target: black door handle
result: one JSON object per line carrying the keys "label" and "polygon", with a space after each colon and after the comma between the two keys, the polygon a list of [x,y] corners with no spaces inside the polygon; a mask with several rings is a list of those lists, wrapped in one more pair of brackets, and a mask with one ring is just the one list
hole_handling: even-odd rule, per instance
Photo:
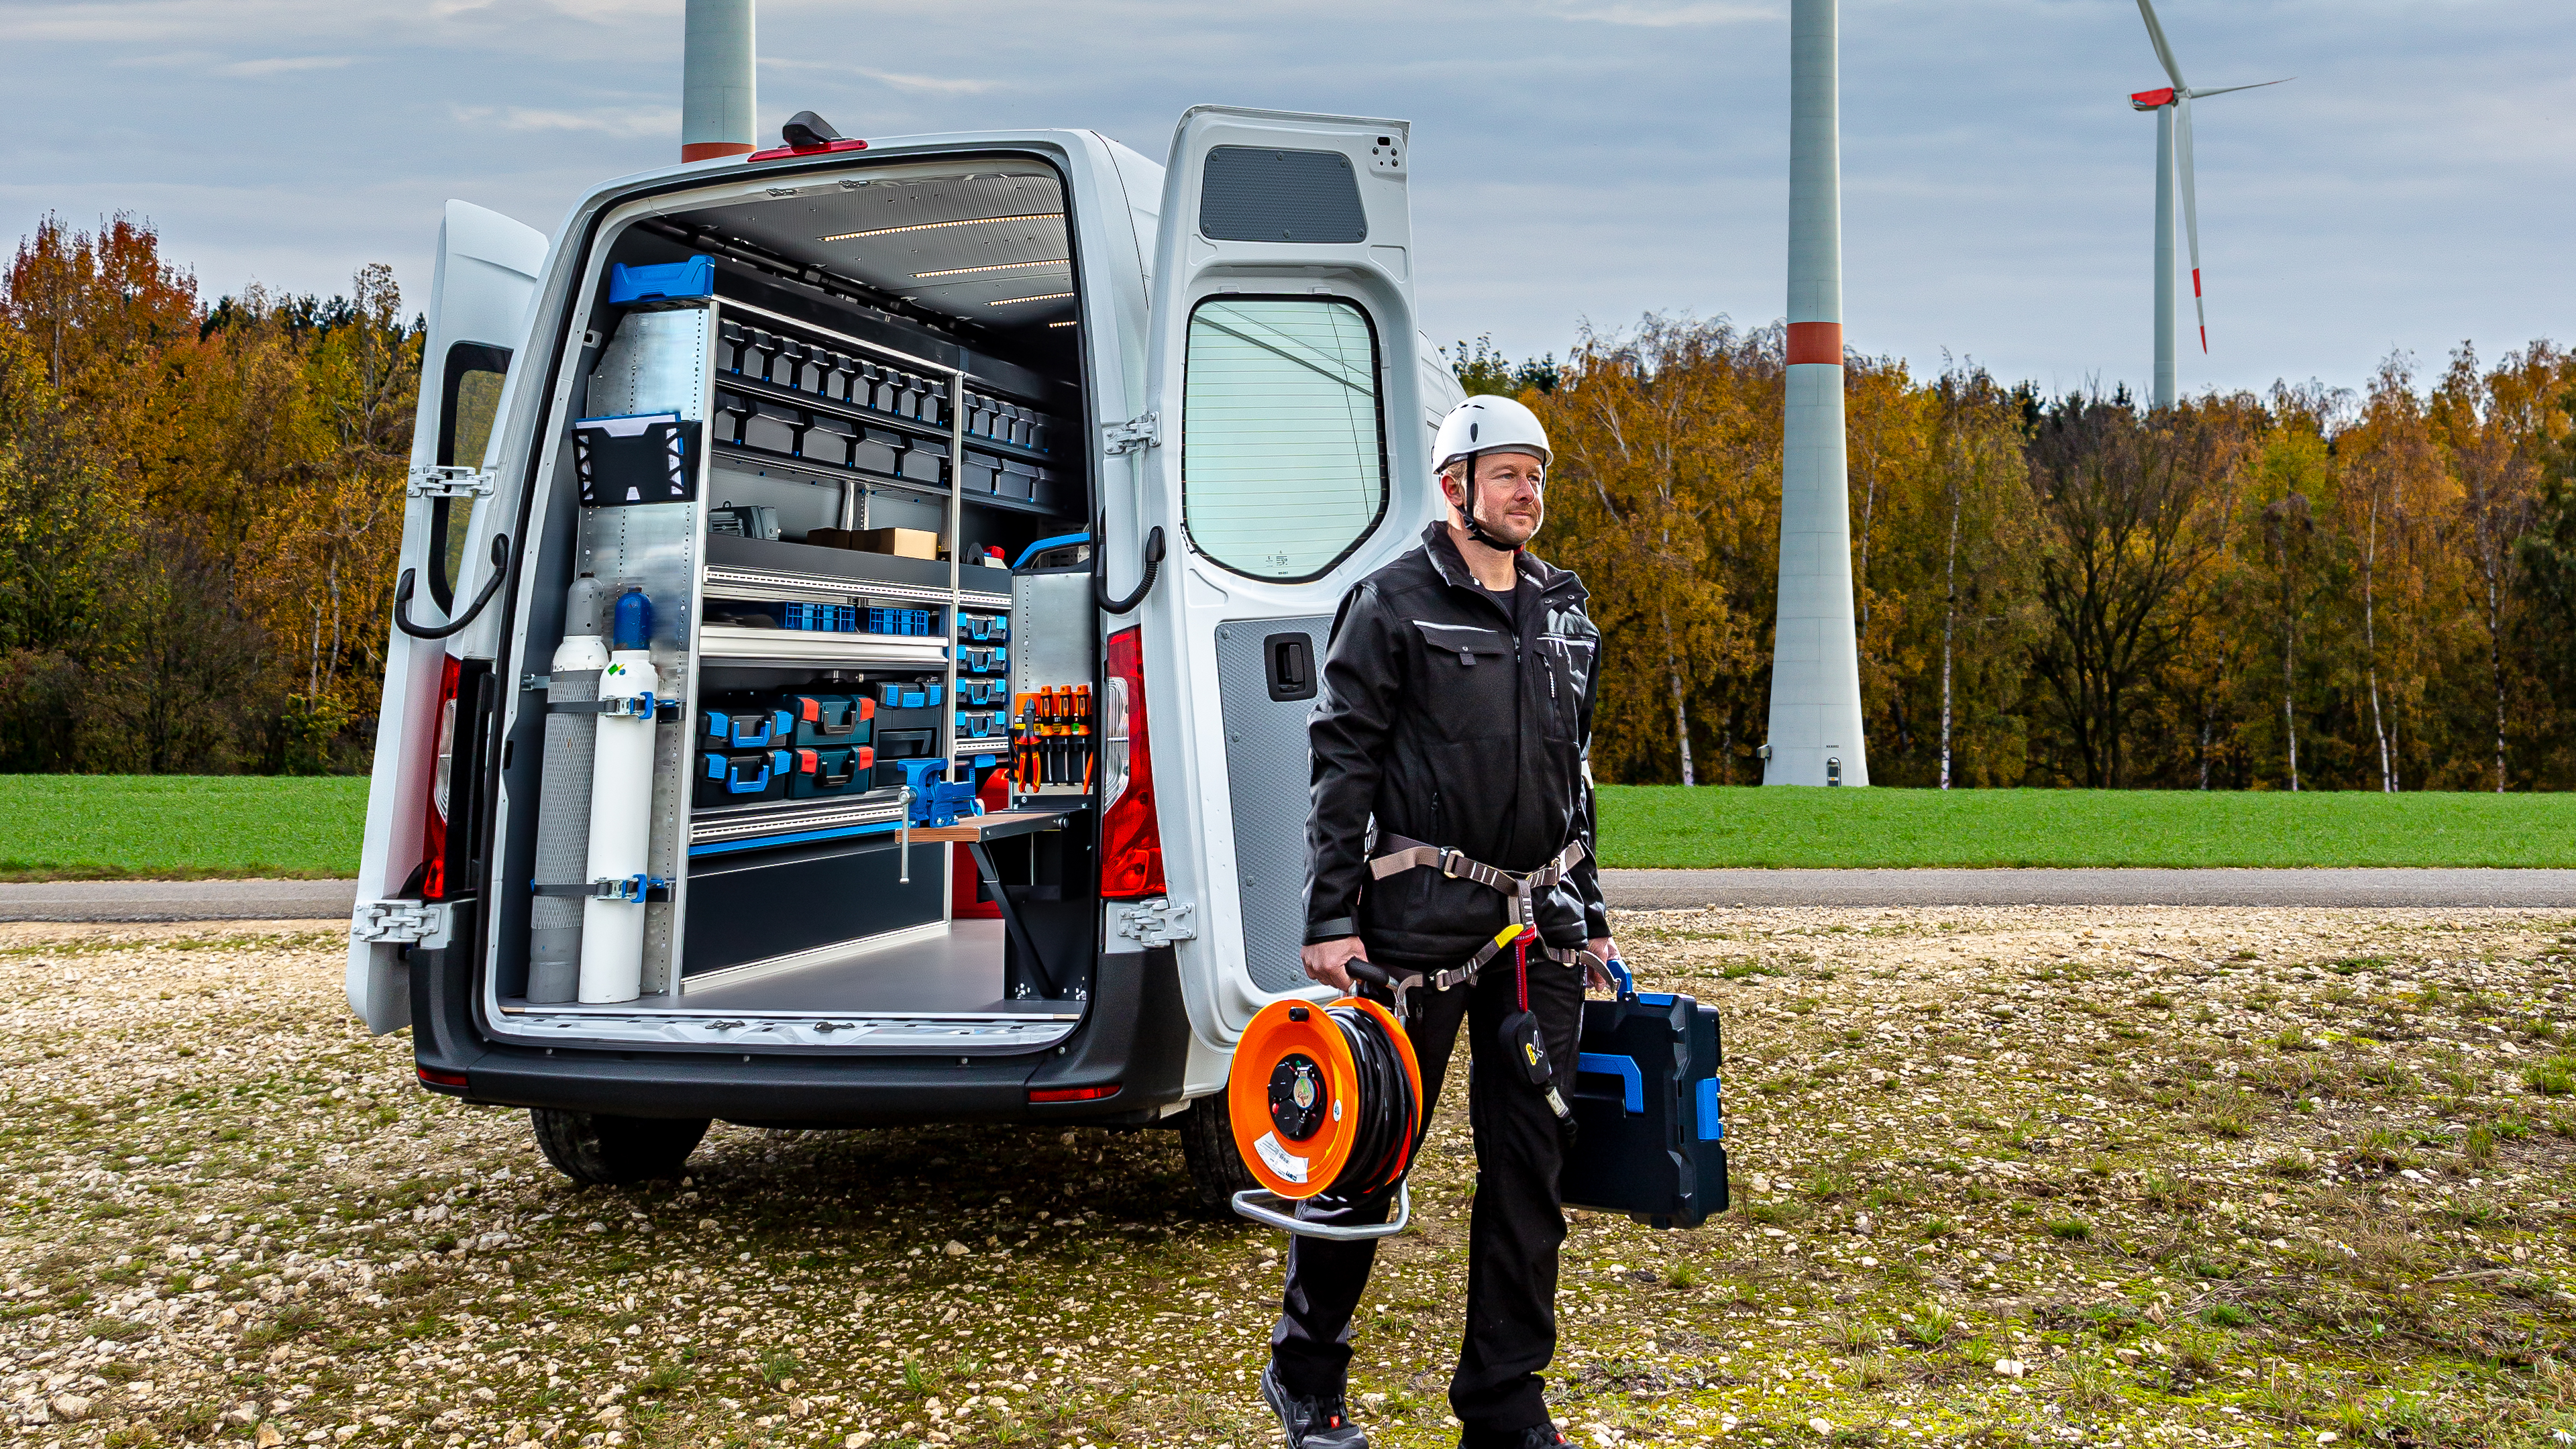
{"label": "black door handle", "polygon": [[[1149,531],[1144,547],[1142,578],[1134,591],[1123,600],[1110,600],[1107,591],[1104,550],[1095,546],[1093,554],[1092,588],[1097,606],[1112,615],[1124,615],[1134,610],[1143,600],[1152,587],[1165,554],[1164,532],[1158,525]],[[1097,536],[1105,536],[1105,526]]]}
{"label": "black door handle", "polygon": [[441,639],[454,635],[469,626],[496,594],[506,579],[511,555],[511,545],[507,534],[496,534],[491,551],[492,576],[463,613],[443,625],[430,627],[417,624],[408,617],[408,605],[414,595],[416,569],[405,569],[399,578],[395,595],[394,625],[406,635],[425,640]]}

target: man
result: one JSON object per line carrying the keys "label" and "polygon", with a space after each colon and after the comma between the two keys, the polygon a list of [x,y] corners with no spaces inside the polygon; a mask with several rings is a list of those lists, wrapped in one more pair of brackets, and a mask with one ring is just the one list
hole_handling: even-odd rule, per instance
{"label": "man", "polygon": [[[1614,953],[1595,870],[1588,758],[1599,634],[1584,613],[1581,581],[1525,552],[1543,524],[1548,442],[1538,418],[1514,400],[1480,395],[1455,408],[1439,427],[1434,452],[1448,517],[1427,527],[1420,545],[1361,582],[1341,604],[1309,729],[1313,758],[1304,967],[1311,979],[1348,992],[1354,959],[1422,982],[1406,994],[1407,1028],[1420,1062],[1428,1116],[1462,1028],[1475,1066],[1467,1090],[1480,1171],[1472,1211],[1465,1337],[1449,1395],[1467,1449],[1558,1445],[1538,1374],[1552,1359],[1557,1261],[1565,1226],[1558,1191],[1585,981],[1582,950],[1606,961]],[[1375,1243],[1296,1237],[1291,1245],[1283,1305],[1261,1386],[1293,1449],[1366,1449],[1344,1405],[1352,1317],[1372,1264]],[[1389,1201],[1339,1202],[1323,1196],[1301,1206],[1300,1217],[1345,1225],[1385,1222]],[[1493,944],[1514,921],[1536,927],[1518,946]]]}

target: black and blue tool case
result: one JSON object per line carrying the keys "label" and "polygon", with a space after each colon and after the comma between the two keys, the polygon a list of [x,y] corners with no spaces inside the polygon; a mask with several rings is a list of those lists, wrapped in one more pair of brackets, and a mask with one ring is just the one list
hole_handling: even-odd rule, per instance
{"label": "black and blue tool case", "polygon": [[1720,1080],[1722,1048],[1717,1012],[1685,995],[1635,992],[1623,968],[1614,963],[1618,997],[1585,1000],[1573,1102],[1577,1130],[1562,1167],[1561,1198],[1569,1206],[1623,1214],[1654,1227],[1694,1227],[1729,1205]]}

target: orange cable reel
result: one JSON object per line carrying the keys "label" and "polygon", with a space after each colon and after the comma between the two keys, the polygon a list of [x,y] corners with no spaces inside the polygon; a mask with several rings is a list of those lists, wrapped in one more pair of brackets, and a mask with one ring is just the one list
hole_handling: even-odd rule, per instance
{"label": "orange cable reel", "polygon": [[[1228,1114],[1235,1145],[1254,1178],[1277,1197],[1295,1202],[1326,1195],[1350,1201],[1394,1190],[1405,1176],[1424,1132],[1419,1061],[1398,1018],[1378,1002],[1348,995],[1323,1005],[1300,999],[1275,1000],[1255,1015],[1236,1046],[1228,1081]],[[1354,974],[1383,975],[1363,961],[1354,961]]]}

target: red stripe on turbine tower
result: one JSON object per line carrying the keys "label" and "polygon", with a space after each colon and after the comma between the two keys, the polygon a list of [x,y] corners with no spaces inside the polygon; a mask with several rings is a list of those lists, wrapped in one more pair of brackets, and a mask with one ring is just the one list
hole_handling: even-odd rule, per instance
{"label": "red stripe on turbine tower", "polygon": [[1843,360],[1842,324],[1834,322],[1794,322],[1787,324],[1786,361],[1789,365],[1812,364],[1840,365]]}

